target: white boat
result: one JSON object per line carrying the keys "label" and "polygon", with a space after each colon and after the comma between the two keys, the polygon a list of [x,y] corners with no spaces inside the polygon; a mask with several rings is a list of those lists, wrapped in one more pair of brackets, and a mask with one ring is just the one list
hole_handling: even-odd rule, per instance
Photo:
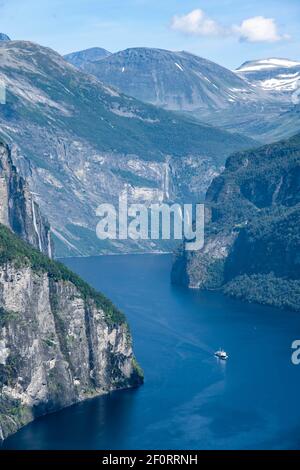
{"label": "white boat", "polygon": [[219,359],[226,360],[227,360],[229,356],[227,354],[223,349],[221,349],[215,352],[215,356],[219,358]]}

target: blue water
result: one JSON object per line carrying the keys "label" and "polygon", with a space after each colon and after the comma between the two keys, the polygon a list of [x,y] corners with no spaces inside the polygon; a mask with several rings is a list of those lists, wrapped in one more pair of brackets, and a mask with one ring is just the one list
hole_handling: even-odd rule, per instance
{"label": "blue water", "polygon": [[[291,343],[300,336],[300,315],[261,306],[243,304],[216,293],[203,293],[175,287],[170,284],[171,257],[167,255],[135,255],[72,259],[64,260],[67,264],[95,287],[107,294],[127,315],[132,331],[136,355],[145,372],[145,385],[136,390],[122,391],[88,401],[39,419],[24,428],[5,442],[4,449],[197,449],[300,448],[300,367],[291,364]],[[230,355],[228,362],[219,362],[212,353],[222,345]]]}

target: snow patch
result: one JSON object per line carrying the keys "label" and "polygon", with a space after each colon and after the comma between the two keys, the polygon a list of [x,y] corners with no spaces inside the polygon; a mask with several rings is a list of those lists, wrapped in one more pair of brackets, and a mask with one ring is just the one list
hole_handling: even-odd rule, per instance
{"label": "snow patch", "polygon": [[181,65],[176,62],[175,61],[175,66],[180,70],[183,72],[184,70]]}

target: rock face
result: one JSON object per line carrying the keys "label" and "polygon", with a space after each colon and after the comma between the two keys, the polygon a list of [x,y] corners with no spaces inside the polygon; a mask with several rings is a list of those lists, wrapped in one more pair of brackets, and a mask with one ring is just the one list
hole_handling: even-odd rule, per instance
{"label": "rock face", "polygon": [[[231,152],[255,146],[253,140],[199,123],[195,120],[159,109],[126,96],[70,65],[60,55],[49,49],[24,41],[0,42],[0,78],[6,85],[7,104],[0,106],[0,134],[12,147],[13,161],[27,181],[43,213],[49,221],[53,230],[57,256],[100,254],[106,252],[163,250],[157,241],[152,247],[151,242],[100,242],[96,236],[96,227],[99,220],[96,216],[96,210],[100,203],[118,203],[118,196],[125,188],[129,188],[129,202],[155,203],[163,199],[171,202],[177,200],[191,202],[200,198],[206,190],[213,176],[217,174]],[[194,175],[199,167],[198,185],[193,186],[189,180],[189,175]]]}
{"label": "rock face", "polygon": [[50,227],[46,220],[41,214],[40,210],[32,195],[29,191],[28,187],[23,178],[19,176],[15,167],[12,162],[9,148],[4,144],[0,142],[0,223],[7,226],[20,237],[50,257],[52,257],[52,246],[50,234]]}
{"label": "rock face", "polygon": [[299,255],[300,241],[299,224],[300,218],[300,134],[291,139],[264,147],[256,151],[237,154],[227,160],[225,171],[213,181],[208,191],[206,200],[207,208],[206,239],[204,249],[193,254],[181,253],[175,262],[172,274],[173,283],[182,283],[190,287],[204,289],[223,289],[227,294],[247,300],[300,310],[300,260]]}
{"label": "rock face", "polygon": [[94,291],[79,278],[62,265],[51,260],[20,240],[5,227],[0,224],[0,439],[3,439],[25,424],[39,416],[59,409],[90,397],[118,389],[139,385],[142,381],[142,375],[133,356],[130,334],[124,317],[106,298]]}

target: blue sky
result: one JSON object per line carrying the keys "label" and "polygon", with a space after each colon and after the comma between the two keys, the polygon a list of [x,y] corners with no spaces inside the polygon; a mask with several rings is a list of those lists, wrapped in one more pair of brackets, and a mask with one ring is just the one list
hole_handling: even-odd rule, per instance
{"label": "blue sky", "polygon": [[14,39],[28,39],[50,47],[61,53],[69,52],[95,46],[103,47],[113,52],[130,47],[141,46],[156,47],[174,50],[187,50],[231,68],[235,68],[247,60],[269,57],[281,57],[300,60],[300,0],[294,0],[151,0],[0,0],[0,31],[8,34]]}

